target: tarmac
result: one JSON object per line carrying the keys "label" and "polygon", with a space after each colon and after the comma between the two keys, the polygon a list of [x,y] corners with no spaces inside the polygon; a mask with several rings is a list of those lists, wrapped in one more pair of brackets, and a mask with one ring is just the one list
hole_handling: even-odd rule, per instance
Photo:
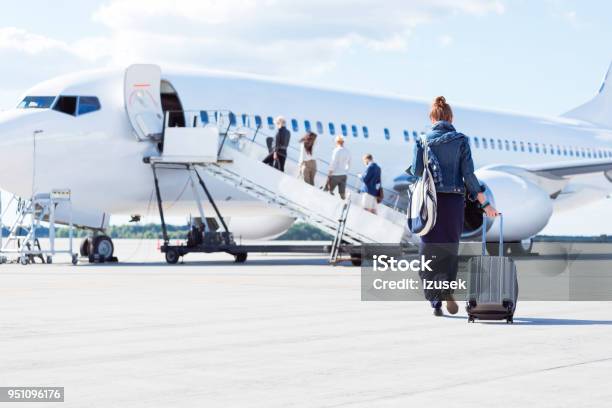
{"label": "tarmac", "polygon": [[[329,266],[325,257],[309,255],[250,255],[246,264],[233,264],[233,258],[224,254],[189,254],[182,265],[167,266],[156,248],[157,241],[116,240],[116,252],[122,263],[94,265],[83,263],[73,266],[59,255],[53,265],[0,264],[0,386],[65,386],[65,401],[58,406],[75,407],[331,407],[609,407],[612,400],[612,302],[520,301],[513,325],[502,322],[468,324],[463,307],[456,316],[434,317],[425,302],[361,302],[360,269],[347,265]],[[49,406],[45,402],[26,406]]]}

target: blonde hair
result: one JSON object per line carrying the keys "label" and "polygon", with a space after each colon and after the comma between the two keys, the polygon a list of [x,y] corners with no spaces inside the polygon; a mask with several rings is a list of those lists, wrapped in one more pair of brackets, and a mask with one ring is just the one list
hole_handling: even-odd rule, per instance
{"label": "blonde hair", "polygon": [[335,140],[336,144],[340,144],[343,145],[345,140],[342,136],[337,136]]}
{"label": "blonde hair", "polygon": [[277,116],[275,120],[275,124],[279,127],[285,126],[286,124],[286,119],[282,116]]}
{"label": "blonde hair", "polygon": [[445,96],[438,96],[433,100],[429,116],[432,121],[442,121],[453,122],[453,114],[452,110],[450,106],[446,101]]}

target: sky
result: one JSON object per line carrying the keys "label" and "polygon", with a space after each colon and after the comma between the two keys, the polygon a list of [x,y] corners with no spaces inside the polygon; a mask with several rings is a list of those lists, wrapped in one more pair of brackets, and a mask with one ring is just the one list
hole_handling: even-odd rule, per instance
{"label": "sky", "polygon": [[[57,75],[83,69],[125,65],[135,62],[152,62],[165,66],[200,67],[255,73],[318,85],[412,96],[429,100],[435,95],[444,94],[451,103],[546,115],[560,114],[590,99],[595,93],[612,59],[612,1],[521,0],[144,0],[68,1],[30,0],[26,2],[5,2],[0,18],[0,110],[14,107],[21,92],[36,83]],[[612,223],[604,227],[595,222],[587,231],[612,233]],[[593,210],[610,211],[611,199]]]}

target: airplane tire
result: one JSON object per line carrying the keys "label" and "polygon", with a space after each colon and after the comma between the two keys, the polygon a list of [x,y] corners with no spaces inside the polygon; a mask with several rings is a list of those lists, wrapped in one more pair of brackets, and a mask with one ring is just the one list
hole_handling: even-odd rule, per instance
{"label": "airplane tire", "polygon": [[237,253],[239,254],[234,254],[235,262],[236,263],[245,263],[247,259],[248,254],[246,253]]}
{"label": "airplane tire", "polygon": [[100,235],[93,237],[90,249],[92,249],[90,254],[97,255],[103,261],[111,260],[113,256],[114,250],[114,246],[111,238],[105,235]]}
{"label": "airplane tire", "polygon": [[527,255],[531,253],[533,248],[533,239],[524,240],[519,242],[512,242],[508,245],[510,249],[511,254],[519,256],[522,255]]}
{"label": "airplane tire", "polygon": [[80,256],[84,257],[88,257],[89,255],[90,243],[90,239],[87,237],[82,240],[80,245],[79,252]]}

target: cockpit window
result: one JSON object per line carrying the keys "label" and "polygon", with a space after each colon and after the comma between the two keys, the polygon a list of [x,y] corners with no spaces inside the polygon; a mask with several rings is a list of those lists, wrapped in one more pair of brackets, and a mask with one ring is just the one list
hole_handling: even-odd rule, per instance
{"label": "cockpit window", "polygon": [[71,115],[76,116],[77,98],[76,96],[60,96],[57,100],[53,107],[54,110],[65,113]]}
{"label": "cockpit window", "polygon": [[54,96],[27,96],[19,103],[18,108],[23,109],[46,109],[50,108],[55,98]]}
{"label": "cockpit window", "polygon": [[78,102],[78,115],[81,115],[99,110],[101,108],[100,103],[97,97],[89,96],[80,96]]}
{"label": "cockpit window", "polygon": [[74,116],[78,116],[99,110],[100,110],[101,106],[98,98],[93,96],[65,96],[59,96],[53,107],[54,110]]}

